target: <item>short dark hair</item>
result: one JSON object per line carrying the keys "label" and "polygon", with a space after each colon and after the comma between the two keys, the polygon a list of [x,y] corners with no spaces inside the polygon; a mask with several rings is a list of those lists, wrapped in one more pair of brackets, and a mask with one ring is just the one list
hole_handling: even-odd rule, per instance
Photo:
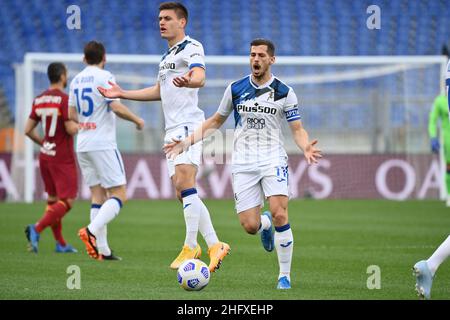
{"label": "short dark hair", "polygon": [[48,65],[47,72],[48,78],[51,84],[57,83],[61,80],[61,76],[67,72],[66,66],[62,63],[58,62],[54,62]]}
{"label": "short dark hair", "polygon": [[448,44],[444,44],[442,47],[441,54],[447,56],[450,60],[450,40]]}
{"label": "short dark hair", "polygon": [[174,10],[176,14],[178,19],[185,18],[187,23],[188,19],[188,11],[186,7],[182,4],[178,2],[162,2],[159,7],[159,11],[166,10]]}
{"label": "short dark hair", "polygon": [[267,47],[267,51],[270,56],[274,56],[275,54],[275,46],[273,42],[267,39],[260,38],[256,38],[258,39],[254,39],[251,43],[251,46],[255,46],[266,45]]}
{"label": "short dark hair", "polygon": [[102,43],[95,41],[90,41],[85,45],[84,50],[84,55],[86,62],[90,65],[94,65],[98,64],[102,61],[105,54],[105,48]]}

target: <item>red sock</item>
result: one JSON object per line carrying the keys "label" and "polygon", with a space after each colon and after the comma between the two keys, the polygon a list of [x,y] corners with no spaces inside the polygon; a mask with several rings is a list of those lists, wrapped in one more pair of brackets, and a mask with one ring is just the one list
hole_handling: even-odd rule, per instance
{"label": "red sock", "polygon": [[39,220],[35,226],[37,233],[41,233],[45,228],[54,224],[63,217],[68,210],[70,210],[70,206],[69,205],[66,201],[62,200],[61,200],[51,205],[48,205],[48,207],[43,217]]}
{"label": "red sock", "polygon": [[51,226],[54,237],[57,242],[63,246],[66,246],[66,243],[64,237],[63,239],[62,230],[62,223],[61,219],[58,219],[57,222],[52,225]]}

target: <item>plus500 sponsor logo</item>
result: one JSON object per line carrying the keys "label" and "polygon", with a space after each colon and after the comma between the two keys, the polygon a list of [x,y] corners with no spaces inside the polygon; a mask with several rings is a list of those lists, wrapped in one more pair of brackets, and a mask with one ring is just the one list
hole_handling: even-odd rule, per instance
{"label": "plus500 sponsor logo", "polygon": [[263,106],[261,105],[256,105],[250,106],[243,104],[238,104],[236,108],[238,112],[245,112],[262,113],[275,115],[277,112],[277,108]]}

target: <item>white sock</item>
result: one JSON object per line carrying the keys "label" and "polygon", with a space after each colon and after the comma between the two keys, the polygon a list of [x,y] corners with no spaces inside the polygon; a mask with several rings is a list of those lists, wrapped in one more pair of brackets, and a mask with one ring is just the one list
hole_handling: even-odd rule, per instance
{"label": "white sock", "polygon": [[87,226],[89,230],[98,240],[99,231],[111,221],[118,215],[122,206],[122,202],[117,197],[113,197],[109,199],[102,205],[93,221]]}
{"label": "white sock", "polygon": [[197,192],[195,188],[190,188],[192,189],[182,190],[181,194],[183,201],[183,205],[184,215],[186,227],[186,235],[184,244],[188,246],[193,249],[197,246],[197,235],[199,228],[200,214],[202,210],[202,203],[198,196]]}
{"label": "white sock", "polygon": [[279,278],[286,276],[290,281],[290,273],[292,257],[293,249],[293,235],[289,223],[280,227],[275,227],[275,234],[274,238],[275,246],[277,253],[279,265],[280,269]]}
{"label": "white sock", "polygon": [[[100,254],[108,256],[111,255],[111,251],[108,244],[107,239],[107,226],[105,225],[104,227],[100,228],[96,237],[96,243]],[[96,204],[92,204],[91,207],[90,215],[90,219],[91,223],[94,220],[98,213],[100,208],[101,208],[101,205]]]}
{"label": "white sock", "polygon": [[269,217],[265,215],[261,215],[261,224],[259,229],[257,233],[261,233],[263,230],[267,230],[272,227]]}
{"label": "white sock", "polygon": [[211,220],[209,211],[201,199],[199,199],[201,204],[200,218],[199,223],[199,230],[201,233],[204,239],[207,244],[208,248],[219,242],[219,240],[216,233]]}
{"label": "white sock", "polygon": [[436,271],[439,267],[450,255],[450,236],[448,236],[446,240],[441,244],[427,261],[428,266],[432,274],[434,275]]}

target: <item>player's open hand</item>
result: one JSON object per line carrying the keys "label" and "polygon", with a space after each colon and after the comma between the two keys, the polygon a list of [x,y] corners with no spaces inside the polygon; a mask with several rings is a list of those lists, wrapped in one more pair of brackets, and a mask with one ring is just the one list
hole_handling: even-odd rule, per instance
{"label": "player's open hand", "polygon": [[172,138],[173,142],[166,144],[163,146],[163,150],[168,158],[173,160],[178,155],[184,151],[183,141]]}
{"label": "player's open hand", "polygon": [[115,83],[108,81],[108,84],[112,85],[110,86],[112,87],[108,89],[101,87],[97,87],[98,90],[104,97],[109,98],[121,98],[122,96],[122,92],[123,92],[120,86]]}
{"label": "player's open hand", "polygon": [[137,130],[141,130],[143,129],[145,125],[145,121],[141,118],[139,118],[136,124],[136,128]]}
{"label": "player's open hand", "polygon": [[318,163],[318,159],[322,158],[321,150],[316,148],[315,146],[318,142],[318,140],[313,140],[313,141],[309,143],[306,147],[304,151],[304,155],[306,159],[308,164]]}
{"label": "player's open hand", "polygon": [[187,87],[189,84],[190,83],[193,72],[193,70],[192,70],[187,73],[187,74],[180,77],[175,77],[173,80],[173,84],[177,87]]}

